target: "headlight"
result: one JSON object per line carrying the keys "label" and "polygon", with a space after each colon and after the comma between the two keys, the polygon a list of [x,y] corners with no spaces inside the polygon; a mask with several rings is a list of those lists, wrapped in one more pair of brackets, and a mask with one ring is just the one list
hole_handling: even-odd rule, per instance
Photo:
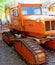
{"label": "headlight", "polygon": [[40,17],[42,18],[39,18],[36,20],[38,23],[44,20],[44,17]]}
{"label": "headlight", "polygon": [[40,19],[35,20],[39,23],[40,21]]}

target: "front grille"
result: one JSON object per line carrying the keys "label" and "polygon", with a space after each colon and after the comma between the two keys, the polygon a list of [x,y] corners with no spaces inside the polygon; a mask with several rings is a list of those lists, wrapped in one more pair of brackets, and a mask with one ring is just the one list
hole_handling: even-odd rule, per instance
{"label": "front grille", "polygon": [[50,21],[45,21],[45,25],[46,31],[50,31]]}
{"label": "front grille", "polygon": [[55,30],[55,21],[51,21],[52,26],[52,30]]}

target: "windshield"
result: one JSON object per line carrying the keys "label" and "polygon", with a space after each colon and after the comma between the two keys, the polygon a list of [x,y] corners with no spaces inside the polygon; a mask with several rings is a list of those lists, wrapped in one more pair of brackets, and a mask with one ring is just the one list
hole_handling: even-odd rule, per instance
{"label": "windshield", "polygon": [[33,6],[23,6],[22,8],[21,6],[22,14],[25,15],[31,15],[42,14],[42,10],[41,7]]}

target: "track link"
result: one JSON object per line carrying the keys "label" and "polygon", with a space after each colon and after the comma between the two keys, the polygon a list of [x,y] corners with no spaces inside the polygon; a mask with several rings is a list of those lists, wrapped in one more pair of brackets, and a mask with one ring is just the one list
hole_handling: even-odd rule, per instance
{"label": "track link", "polygon": [[10,46],[14,45],[12,44],[15,39],[16,39],[15,35],[13,35],[10,31],[8,32],[4,32],[2,33],[2,37],[3,41],[4,41]]}
{"label": "track link", "polygon": [[[24,59],[26,59],[26,61],[28,61],[29,64],[31,64],[31,65],[38,65],[46,62],[46,56],[45,56],[44,50],[42,49],[42,47],[40,47],[40,45],[36,42],[28,38],[19,39],[17,45],[19,44],[19,41],[21,42],[21,45],[23,44],[28,50],[27,51],[30,51],[34,59],[34,63],[32,64],[30,61],[27,60],[27,58],[23,56]],[[18,51],[20,54],[19,49],[16,47],[16,41],[15,41],[14,47],[15,47],[16,51]],[[23,52],[21,53],[21,57],[23,52],[25,52],[25,50],[23,50]],[[20,49],[22,50],[21,48]],[[21,47],[23,47],[21,46]]]}

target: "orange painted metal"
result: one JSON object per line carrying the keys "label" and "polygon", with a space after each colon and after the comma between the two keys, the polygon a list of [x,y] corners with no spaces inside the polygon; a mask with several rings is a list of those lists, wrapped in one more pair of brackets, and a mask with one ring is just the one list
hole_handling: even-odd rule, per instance
{"label": "orange painted metal", "polygon": [[29,48],[25,48],[27,47],[22,43],[18,41],[16,41],[14,45],[15,48],[18,53],[23,57],[24,57],[25,60],[34,65],[35,64],[35,60],[32,54],[28,49]]}
{"label": "orange painted metal", "polygon": [[23,39],[21,39],[14,41],[14,46],[17,52],[27,61],[29,61],[27,62],[33,65],[37,65],[40,64],[45,63],[46,58],[45,53],[44,53],[42,48],[38,45],[38,41],[37,43],[31,40],[32,39],[25,38]]}
{"label": "orange painted metal", "polygon": [[9,32],[6,32],[2,33],[2,39],[9,45],[10,43],[10,46],[15,39],[15,36],[11,35],[11,33]]}
{"label": "orange painted metal", "polygon": [[5,34],[2,34],[3,41],[4,39],[5,41],[5,42],[9,43],[9,40]]}
{"label": "orange painted metal", "polygon": [[[14,29],[19,31],[26,32],[23,34],[26,34],[37,37],[41,37],[44,36],[45,28],[44,24],[42,23],[44,22],[37,23],[36,20],[32,20],[27,18],[27,16],[23,16],[22,13],[22,12],[19,7],[20,6],[21,7],[19,4],[18,8],[19,16],[17,17],[11,17],[11,25],[9,22],[10,25],[8,26],[12,29]],[[34,5],[28,4],[31,6],[36,6],[38,5]],[[23,5],[22,3],[22,6],[29,6],[27,5]],[[16,26],[14,23],[15,21],[17,24]],[[13,9],[10,10],[13,11]],[[39,4],[38,6],[40,6]],[[30,26],[31,25],[33,26]]]}
{"label": "orange painted metal", "polygon": [[41,4],[20,4],[20,6],[37,6],[41,7],[43,5]]}
{"label": "orange painted metal", "polygon": [[45,44],[46,46],[52,48],[54,51],[55,49],[55,40],[49,40],[51,41],[47,41]]}

